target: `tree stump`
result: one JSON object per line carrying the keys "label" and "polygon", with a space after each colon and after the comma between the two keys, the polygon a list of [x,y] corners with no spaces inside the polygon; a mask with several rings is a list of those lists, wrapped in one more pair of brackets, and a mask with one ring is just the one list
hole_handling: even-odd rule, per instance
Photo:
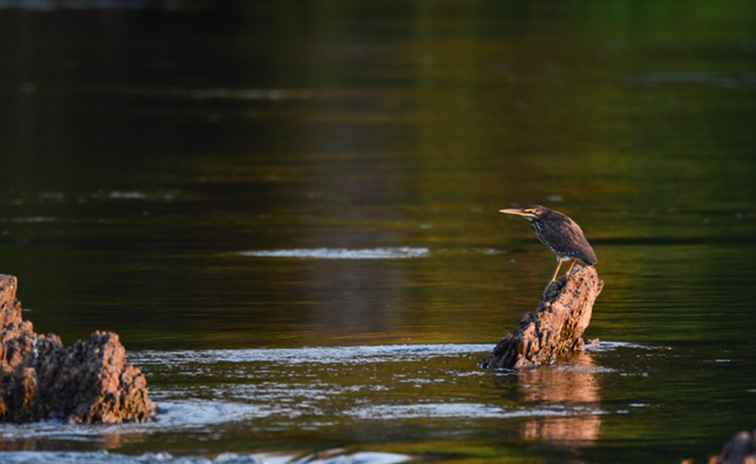
{"label": "tree stump", "polygon": [[49,419],[58,419],[76,423],[102,423],[141,422],[154,417],[155,407],[148,395],[146,378],[139,369],[128,363],[125,349],[116,333],[96,331],[86,340],[81,340],[66,348],[57,335],[42,335],[35,333],[31,322],[23,320],[21,305],[16,298],[17,280],[14,276],[0,275],[0,422],[25,422]]}
{"label": "tree stump", "polygon": [[571,272],[549,284],[536,311],[524,315],[516,332],[505,336],[495,347],[492,354],[481,361],[481,368],[502,368],[517,369],[553,363],[559,358],[582,349],[584,345],[582,337],[591,320],[593,304],[603,288],[603,283],[594,267],[584,266],[576,264]]}

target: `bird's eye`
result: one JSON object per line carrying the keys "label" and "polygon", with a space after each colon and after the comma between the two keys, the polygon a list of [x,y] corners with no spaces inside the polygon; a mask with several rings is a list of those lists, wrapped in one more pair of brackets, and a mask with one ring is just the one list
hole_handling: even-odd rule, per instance
{"label": "bird's eye", "polygon": [[532,214],[536,214],[536,210],[531,208],[529,208],[525,210],[525,213]]}

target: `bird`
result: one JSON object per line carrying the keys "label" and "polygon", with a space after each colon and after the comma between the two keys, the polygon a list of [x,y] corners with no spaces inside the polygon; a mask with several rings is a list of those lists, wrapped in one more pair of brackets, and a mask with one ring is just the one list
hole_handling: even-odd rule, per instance
{"label": "bird", "polygon": [[558,265],[550,282],[556,281],[562,262],[573,261],[567,272],[568,276],[577,261],[587,266],[595,266],[598,260],[594,251],[579,225],[567,215],[540,205],[534,205],[524,208],[501,209],[498,213],[521,216],[529,221],[538,239],[555,254]]}

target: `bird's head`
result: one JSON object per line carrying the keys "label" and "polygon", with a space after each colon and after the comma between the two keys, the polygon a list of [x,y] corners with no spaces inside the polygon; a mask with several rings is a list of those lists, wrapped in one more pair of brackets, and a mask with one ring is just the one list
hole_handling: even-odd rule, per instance
{"label": "bird's head", "polygon": [[521,208],[503,209],[499,210],[500,213],[521,216],[525,218],[530,221],[540,220],[552,211],[547,208],[539,205],[527,206],[529,207]]}

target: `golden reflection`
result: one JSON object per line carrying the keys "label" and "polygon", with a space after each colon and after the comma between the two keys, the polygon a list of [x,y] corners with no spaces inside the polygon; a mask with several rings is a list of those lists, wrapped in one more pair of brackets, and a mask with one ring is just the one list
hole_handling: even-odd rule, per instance
{"label": "golden reflection", "polygon": [[534,419],[525,423],[521,431],[523,438],[527,440],[540,440],[560,442],[566,442],[572,445],[590,445],[600,437],[601,415],[589,415],[591,410],[598,410],[600,399],[600,387],[596,375],[596,367],[590,354],[580,353],[570,360],[568,364],[524,370],[518,373],[518,389],[522,400],[529,403],[538,403],[545,406],[562,405],[569,407],[581,406],[586,408],[585,414],[572,417],[550,417]]}
{"label": "golden reflection", "polygon": [[[43,450],[50,446],[50,443],[54,443],[63,450],[80,451],[81,449],[74,443],[67,441],[62,438],[58,441],[54,437],[41,435],[37,436],[12,438],[6,438],[0,439],[0,452],[33,451]],[[96,443],[96,449],[109,450],[114,450],[130,444],[137,444],[144,441],[145,434],[140,432],[136,432],[124,434],[120,433],[102,432],[97,438],[92,437],[93,442]]]}
{"label": "golden reflection", "polygon": [[[101,437],[102,440],[101,445],[103,449],[110,450],[115,449],[121,447],[124,443],[124,438],[122,434],[116,433],[104,433]],[[141,441],[141,434],[138,434],[134,437],[128,437],[131,438],[135,438]]]}

